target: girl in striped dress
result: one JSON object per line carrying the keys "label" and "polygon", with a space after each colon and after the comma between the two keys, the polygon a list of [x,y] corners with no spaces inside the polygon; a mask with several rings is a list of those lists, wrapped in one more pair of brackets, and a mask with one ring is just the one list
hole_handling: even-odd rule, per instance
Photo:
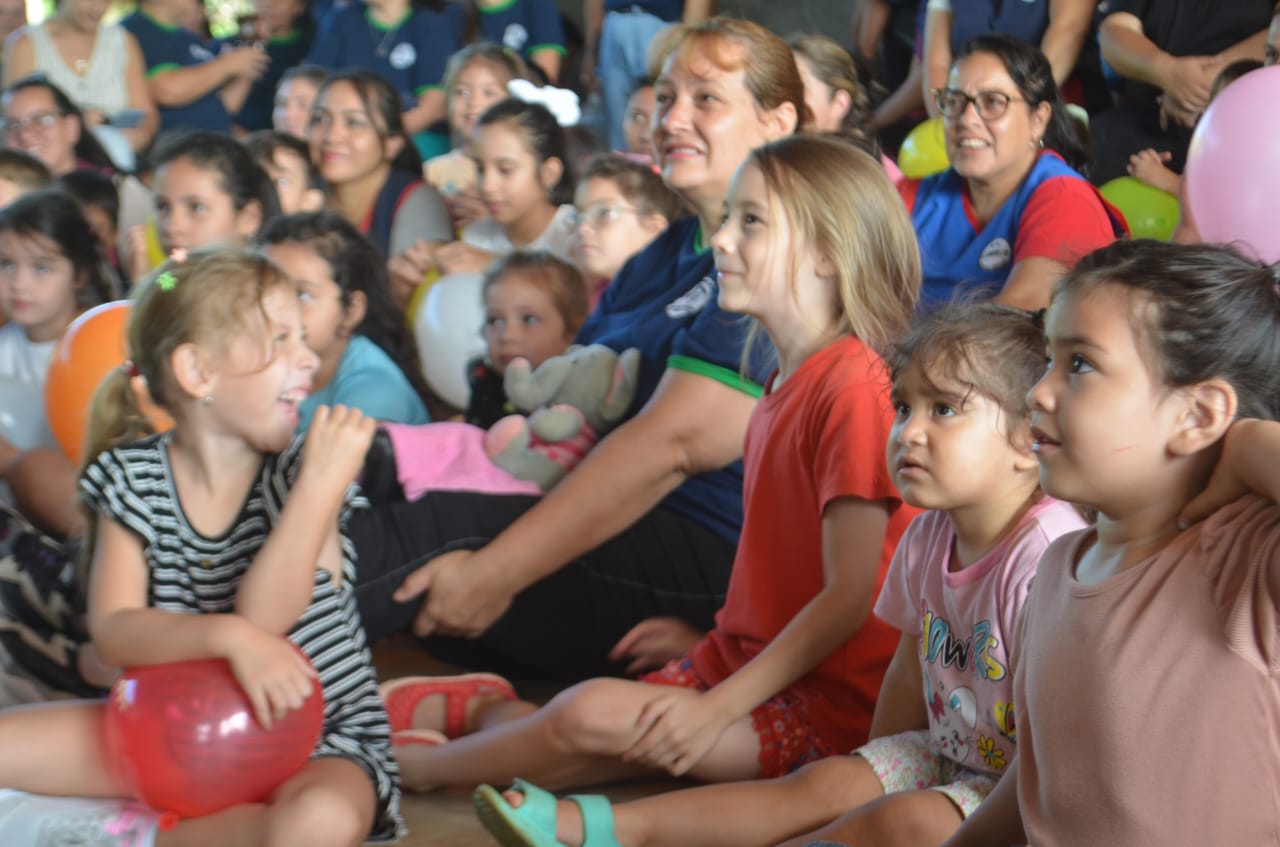
{"label": "girl in striped dress", "polygon": [[[17,843],[26,833],[73,835],[99,845],[265,844],[288,832],[301,843],[343,847],[401,836],[398,770],[390,754],[389,732],[351,590],[355,555],[344,528],[350,512],[367,506],[353,484],[375,426],[356,409],[320,408],[304,441],[294,441],[299,402],[307,396],[318,360],[305,343],[297,292],[284,273],[259,255],[223,249],[172,263],[144,284],[131,310],[127,341],[131,360],[105,381],[95,400],[81,488],[94,525],[88,613],[90,632],[104,662],[131,667],[204,658],[225,658],[264,727],[303,704],[317,676],[325,698],[324,729],[310,762],[280,787],[269,804],[236,806],[156,833],[156,816],[139,813],[100,740],[103,706],[99,702],[51,705],[0,714],[0,786],[22,791],[0,792],[0,843]],[[147,394],[175,418],[174,430],[152,436],[139,402]],[[65,796],[127,799],[69,800]]]}

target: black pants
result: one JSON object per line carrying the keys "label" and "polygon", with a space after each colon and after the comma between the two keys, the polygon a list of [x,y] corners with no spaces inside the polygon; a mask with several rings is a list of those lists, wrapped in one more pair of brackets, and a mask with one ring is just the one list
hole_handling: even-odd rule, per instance
{"label": "black pants", "polygon": [[1183,171],[1192,133],[1191,129],[1176,124],[1161,130],[1156,116],[1140,112],[1137,108],[1122,101],[1116,107],[1093,117],[1090,126],[1093,166],[1091,180],[1098,186],[1118,177],[1126,176],[1130,156],[1146,148],[1173,154],[1168,167],[1179,174]]}
{"label": "black pants", "polygon": [[[620,673],[622,667],[607,660],[608,650],[636,623],[652,616],[677,616],[702,629],[709,629],[724,599],[736,547],[695,522],[659,507],[612,539],[519,594],[506,614],[477,640],[433,637],[426,644],[432,654],[453,663],[519,675],[531,674],[569,680]],[[482,547],[538,501],[534,497],[434,491],[415,501],[382,505],[354,516],[348,529],[358,552],[356,595],[370,642],[408,628],[422,603],[421,597],[400,605],[390,595],[410,573],[442,552]]]}

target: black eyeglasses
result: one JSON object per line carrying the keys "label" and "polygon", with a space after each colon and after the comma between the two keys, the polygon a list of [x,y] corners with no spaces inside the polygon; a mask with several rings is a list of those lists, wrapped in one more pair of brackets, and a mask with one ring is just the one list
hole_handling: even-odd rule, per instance
{"label": "black eyeglasses", "polygon": [[50,128],[64,115],[59,112],[47,112],[38,112],[19,119],[8,118],[0,120],[0,134],[6,137],[14,137],[23,131],[35,127],[45,131]]}
{"label": "black eyeglasses", "polygon": [[984,120],[996,120],[1005,114],[1011,101],[1027,102],[1021,98],[1013,97],[1003,92],[991,90],[981,91],[974,95],[970,95],[960,89],[940,88],[932,92],[936,103],[940,111],[945,117],[954,118],[963,114],[970,104],[974,105],[979,117]]}

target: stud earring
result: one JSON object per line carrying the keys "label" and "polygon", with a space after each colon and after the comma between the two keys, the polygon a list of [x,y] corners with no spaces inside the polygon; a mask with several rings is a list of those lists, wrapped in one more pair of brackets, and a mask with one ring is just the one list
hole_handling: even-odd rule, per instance
{"label": "stud earring", "polygon": [[211,405],[214,399],[212,394],[208,393],[201,398],[201,402],[202,406],[207,407]]}

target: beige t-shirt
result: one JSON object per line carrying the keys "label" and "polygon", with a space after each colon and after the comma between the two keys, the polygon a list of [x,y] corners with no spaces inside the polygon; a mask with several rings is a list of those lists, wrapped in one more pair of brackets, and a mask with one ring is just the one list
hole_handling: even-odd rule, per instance
{"label": "beige t-shirt", "polygon": [[1222,509],[1205,522],[1189,529],[1154,558],[1095,585],[1081,584],[1074,577],[1077,560],[1094,540],[1093,529],[1062,537],[1046,551],[1030,593],[1015,676],[1019,761],[1019,801],[1030,844],[1100,847],[1280,845],[1280,613],[1276,610],[1280,587],[1267,582],[1280,550],[1280,506],[1251,495]]}

